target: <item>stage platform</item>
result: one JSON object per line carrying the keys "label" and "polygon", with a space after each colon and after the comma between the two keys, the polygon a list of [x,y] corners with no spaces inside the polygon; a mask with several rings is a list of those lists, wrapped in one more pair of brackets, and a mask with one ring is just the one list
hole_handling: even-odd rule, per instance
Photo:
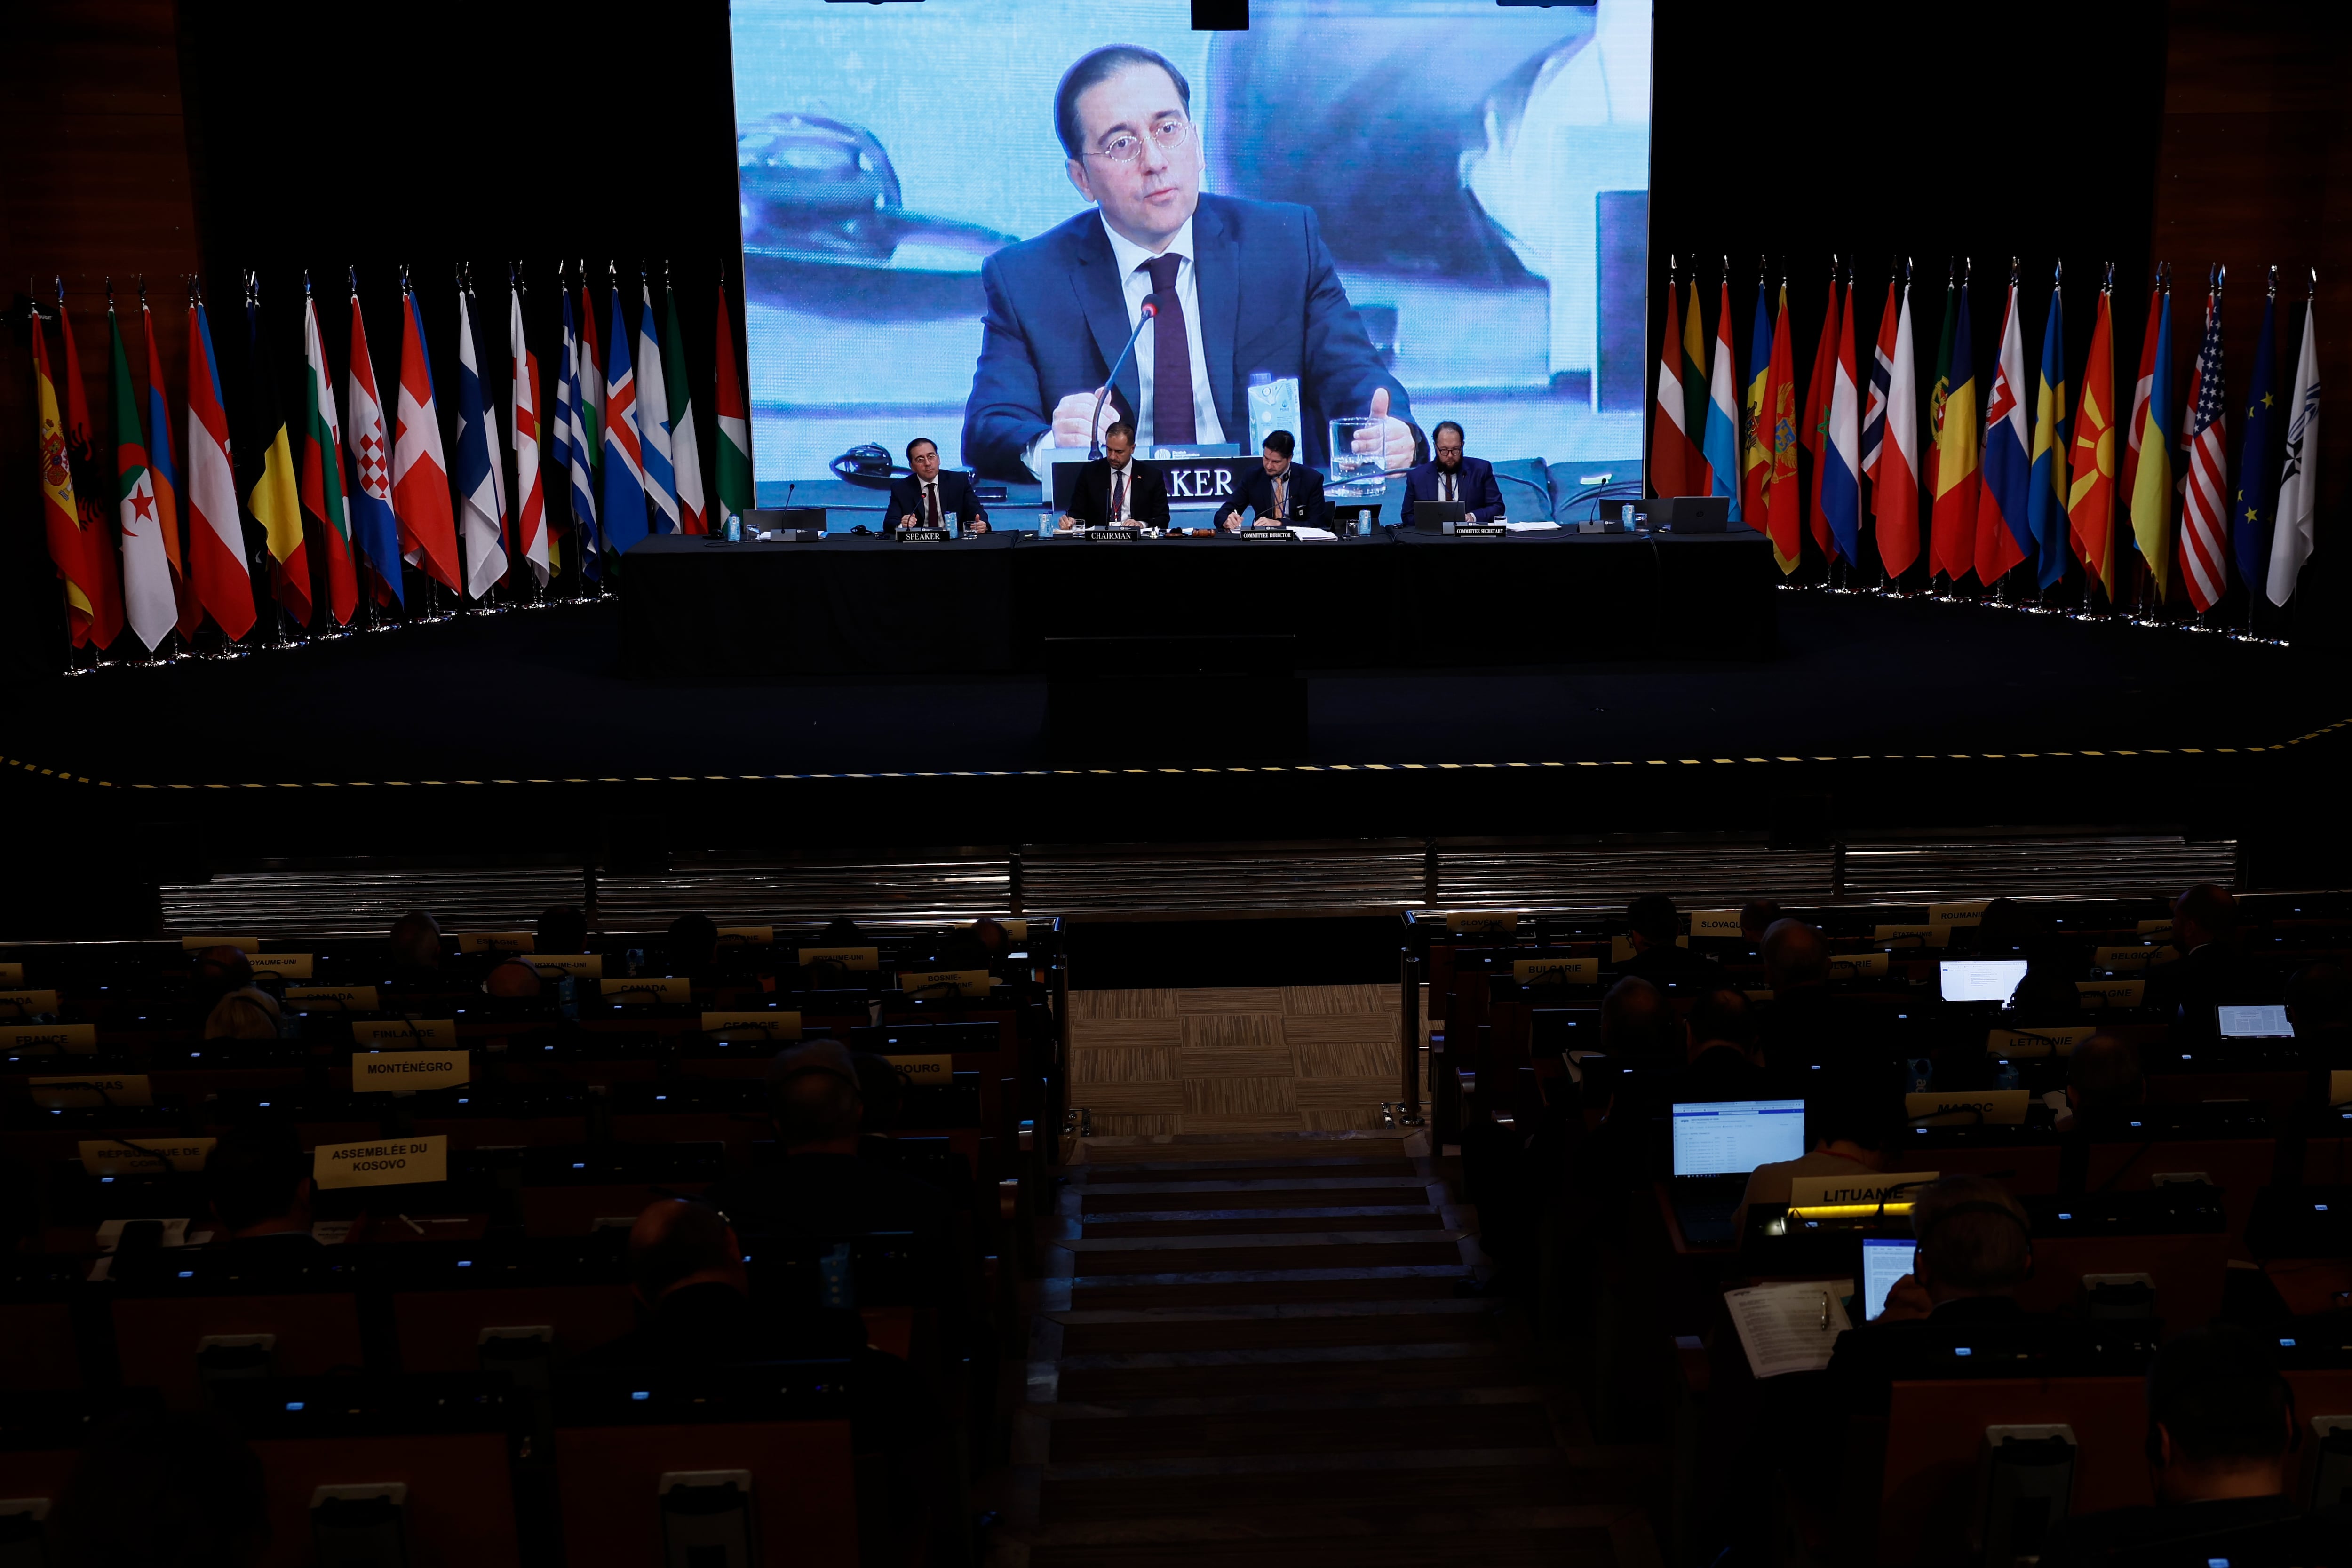
{"label": "stage platform", "polygon": [[8,689],[5,779],[18,821],[49,825],[27,851],[68,864],[148,836],[195,859],[348,853],[430,855],[593,848],[617,835],[782,852],[881,845],[1706,831],[1816,835],[1831,826],[2133,825],[2247,838],[2336,836],[2348,660],[2303,650],[1941,603],[1780,592],[1778,651],[1763,661],[1629,661],[1430,670],[1308,670],[1308,760],[1296,766],[1054,771],[1045,745],[1046,680],[1022,675],[745,677],[734,650],[714,639],[703,677],[631,681],[619,674],[619,606],[609,602],[462,619],[235,660],[108,670]]}

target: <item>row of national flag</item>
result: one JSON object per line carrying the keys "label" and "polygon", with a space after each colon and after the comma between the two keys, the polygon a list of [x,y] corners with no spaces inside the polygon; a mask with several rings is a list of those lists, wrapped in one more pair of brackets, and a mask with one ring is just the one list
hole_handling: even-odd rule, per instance
{"label": "row of national flag", "polygon": [[[1735,353],[1729,279],[1724,278],[1711,341],[1696,278],[1684,300],[1671,261],[1647,472],[1653,494],[1727,497],[1732,516],[1768,535],[1783,574],[1799,571],[1809,538],[1823,561],[1860,568],[1865,534],[1890,582],[1924,564],[1928,582],[2047,595],[2076,571],[2114,608],[2155,610],[2181,599],[2200,616],[2219,606],[2234,584],[2284,607],[2313,548],[2320,390],[2313,305],[2303,302],[2291,388],[2278,383],[2276,277],[2266,295],[2252,385],[2233,400],[2223,375],[2221,269],[2210,279],[2184,397],[2178,396],[2170,268],[2158,269],[2135,378],[2118,383],[2111,274],[2099,289],[2088,350],[2073,383],[2066,378],[2061,280],[2053,280],[2029,381],[2023,292],[2012,268],[1995,362],[1976,364],[1969,280],[1958,268],[1948,281],[1933,381],[1921,396],[1908,275],[1890,279],[1869,361],[1859,358],[1856,285],[1833,276],[1808,379],[1796,382],[1786,280],[1773,310],[1760,285],[1744,376]],[[2243,409],[2244,427],[2233,450],[2227,435],[2231,409]]]}
{"label": "row of national flag", "polygon": [[52,323],[35,307],[31,327],[44,524],[50,557],[63,585],[72,647],[106,652],[128,631],[152,655],[174,636],[192,647],[207,626],[234,646],[274,613],[299,628],[349,627],[366,605],[407,611],[416,572],[431,595],[445,590],[458,603],[545,593],[570,549],[574,583],[598,582],[616,570],[619,553],[652,532],[706,533],[718,518],[751,507],[749,428],[724,284],[719,291],[713,380],[718,451],[707,477],[677,294],[642,279],[634,301],[615,279],[601,341],[595,299],[583,277],[561,290],[560,340],[546,368],[526,332],[523,289],[509,279],[503,342],[468,280],[457,289],[456,381],[435,373],[418,299],[403,274],[393,396],[382,393],[354,277],[348,306],[348,352],[339,394],[317,300],[303,280],[303,365],[292,420],[285,414],[255,279],[247,278],[244,331],[225,340],[247,366],[234,438],[210,309],[200,289],[188,297],[184,445],[178,445],[155,313],[140,299],[144,377],[138,379],[110,292],[107,302],[113,469],[108,474],[62,286]]}

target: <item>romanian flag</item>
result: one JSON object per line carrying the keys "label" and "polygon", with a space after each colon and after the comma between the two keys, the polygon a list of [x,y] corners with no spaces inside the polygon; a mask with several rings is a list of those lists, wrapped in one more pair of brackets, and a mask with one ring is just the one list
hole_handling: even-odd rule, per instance
{"label": "romanian flag", "polygon": [[1685,426],[1684,400],[1678,368],[1681,353],[1678,290],[1670,268],[1660,359],[1657,370],[1648,473],[1651,493],[1661,497],[1690,494],[1690,469],[1696,457]]}
{"label": "romanian flag", "polygon": [[[723,279],[719,291],[715,405],[717,419],[716,479],[719,514],[740,516],[753,510],[754,489],[747,414],[734,349],[732,322]],[[1687,425],[1696,455],[1696,425]],[[1704,488],[1703,464],[1696,478],[1700,490]],[[1698,407],[1704,408],[1704,389],[1700,386]],[[1686,395],[1694,389],[1685,383]]]}
{"label": "romanian flag", "polygon": [[2093,334],[2081,381],[2080,397],[2072,435],[2071,474],[2067,490],[2068,528],[2075,555],[2112,604],[2116,588],[2114,538],[2117,446],[2112,334],[2111,286],[2101,287]]}
{"label": "romanian flag", "polygon": [[1760,527],[1766,520],[1765,492],[1771,468],[1769,416],[1765,398],[1772,343],[1773,323],[1769,311],[1765,280],[1759,277],[1755,320],[1752,330],[1748,377],[1745,387],[1741,493],[1744,517],[1751,527]]}
{"label": "romanian flag", "polygon": [[2063,327],[2061,294],[2054,282],[2036,382],[2033,440],[2027,509],[2028,529],[2035,542],[2037,585],[2045,592],[2063,581],[2067,562],[2066,497],[2066,392],[2063,368]]}
{"label": "romanian flag", "polygon": [[1765,489],[1764,516],[1776,560],[1785,575],[1794,574],[1801,561],[1803,519],[1801,489],[1798,468],[1799,416],[1792,367],[1791,332],[1785,283],[1780,292],[1761,404],[1766,422],[1762,434],[1769,449],[1769,468]]}
{"label": "romanian flag", "polygon": [[71,466],[67,456],[65,428],[37,306],[31,317],[31,337],[38,426],[37,435],[45,531],[53,564],[65,586],[71,645],[77,648],[89,644],[94,601],[88,586],[92,570],[84,536],[79,525]]}
{"label": "romanian flag", "polygon": [[2129,509],[2136,542],[2154,583],[2157,603],[2161,605],[2170,590],[2170,540],[2173,512],[2176,432],[2169,392],[2172,381],[2170,318],[2168,288],[2159,289],[2153,352],[2143,384],[2149,387],[2140,426],[2137,458],[2129,496]]}
{"label": "romanian flag", "polygon": [[1940,425],[1932,468],[1931,558],[1934,569],[1956,584],[1974,569],[1976,515],[1980,491],[1978,395],[1973,368],[1967,287],[1957,289],[1955,308],[1947,313],[1946,332],[1950,353],[1948,370],[1939,381],[1941,402]]}
{"label": "romanian flag", "polygon": [[1807,528],[1825,559],[1833,559],[1837,552],[1821,502],[1829,401],[1836,365],[1836,330],[1838,319],[1838,292],[1836,279],[1832,273],[1815,354],[1806,388],[1800,430],[1801,444],[1810,458],[1810,474],[1803,489]]}
{"label": "romanian flag", "polygon": [[257,436],[261,465],[247,493],[251,514],[263,530],[271,562],[274,595],[299,626],[309,626],[312,614],[311,574],[304,538],[297,470],[265,343],[256,289],[249,283],[247,295],[252,421],[249,427]]}

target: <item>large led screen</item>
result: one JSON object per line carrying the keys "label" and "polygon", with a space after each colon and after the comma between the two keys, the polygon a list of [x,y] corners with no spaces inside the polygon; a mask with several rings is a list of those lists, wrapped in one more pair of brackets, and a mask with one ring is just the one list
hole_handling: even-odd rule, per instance
{"label": "large led screen", "polygon": [[[1297,422],[1303,460],[1328,465],[1331,420],[1387,418],[1401,443],[1454,419],[1478,456],[1581,463],[1633,459],[1641,448],[1651,65],[1650,0],[1535,8],[1476,0],[1254,0],[1247,31],[1193,32],[1187,0],[936,0],[875,5],[803,0],[733,0],[731,27],[753,447],[762,484],[820,477],[848,448],[936,438],[945,463],[1017,483],[1085,437],[1091,401],[1127,337],[1120,260],[1146,258],[1183,234],[1205,385],[1192,437],[1251,450],[1269,421]],[[1149,333],[1106,402],[1129,415],[1155,365]]]}

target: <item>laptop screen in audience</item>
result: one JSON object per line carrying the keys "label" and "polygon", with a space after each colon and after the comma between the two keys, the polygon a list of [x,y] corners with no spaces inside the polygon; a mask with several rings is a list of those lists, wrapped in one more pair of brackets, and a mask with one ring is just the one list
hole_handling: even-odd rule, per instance
{"label": "laptop screen in audience", "polygon": [[1805,1153],[1804,1102],[1801,1100],[1676,1103],[1672,1108],[1674,1174],[1679,1176],[1746,1175],[1763,1163],[1795,1159]]}
{"label": "laptop screen in audience", "polygon": [[2021,959],[1940,960],[1940,995],[1946,1002],[2007,1002],[2027,973],[2027,960]]}
{"label": "laptop screen in audience", "polygon": [[2284,1005],[2221,1005],[2217,1008],[2219,1035],[2227,1038],[2272,1037],[2294,1037]]}
{"label": "laptop screen in audience", "polygon": [[1895,1282],[1912,1270],[1916,1242],[1907,1238],[1865,1238],[1863,1242],[1863,1304],[1864,1320],[1876,1320],[1885,1310],[1888,1295]]}

